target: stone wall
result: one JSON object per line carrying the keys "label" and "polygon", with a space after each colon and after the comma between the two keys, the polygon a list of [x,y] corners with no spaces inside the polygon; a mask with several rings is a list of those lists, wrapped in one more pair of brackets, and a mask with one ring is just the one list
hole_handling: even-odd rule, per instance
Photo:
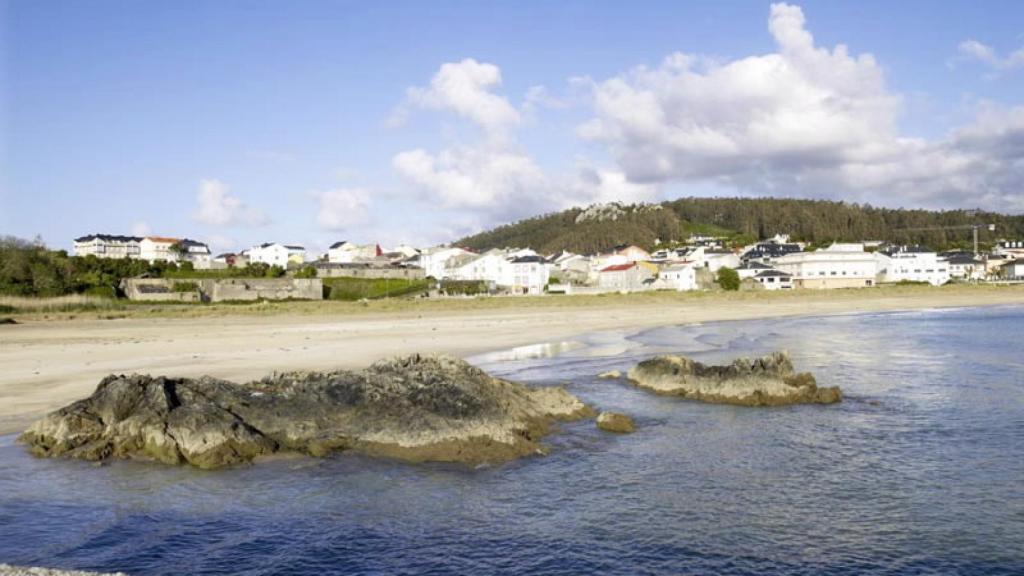
{"label": "stone wall", "polygon": [[315,265],[318,277],[325,278],[345,277],[371,279],[394,279],[421,280],[425,278],[425,272],[422,268],[391,266],[370,266],[355,264],[341,264],[319,263]]}
{"label": "stone wall", "polygon": [[[147,278],[123,279],[121,287],[129,299],[140,301],[178,301],[182,302],[203,301],[207,302],[273,300],[295,299],[300,300],[321,300],[323,296],[323,287],[321,279],[269,278],[177,279]],[[173,285],[177,282],[192,282],[198,285],[198,290],[191,292],[172,292]]]}

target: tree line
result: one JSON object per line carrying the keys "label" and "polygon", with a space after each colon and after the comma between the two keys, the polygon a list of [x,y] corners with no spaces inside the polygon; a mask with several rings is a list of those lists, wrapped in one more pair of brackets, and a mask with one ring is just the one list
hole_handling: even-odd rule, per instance
{"label": "tree line", "polygon": [[[648,249],[685,241],[691,233],[706,231],[725,236],[732,244],[740,245],[779,234],[789,234],[793,240],[823,245],[835,242],[874,240],[926,246],[936,250],[970,248],[972,241],[971,229],[949,229],[981,223],[979,240],[988,246],[997,238],[1024,238],[1024,217],[972,210],[955,210],[939,211],[883,208],[862,204],[822,200],[767,198],[682,198],[661,203],[662,210],[627,208],[626,214],[613,220],[588,220],[576,223],[584,208],[576,208],[527,219],[463,238],[452,244],[476,250],[510,247],[530,247],[543,253],[555,253],[562,250],[588,254],[606,251],[618,245],[633,244]],[[987,230],[987,224],[995,224],[995,232]]]}

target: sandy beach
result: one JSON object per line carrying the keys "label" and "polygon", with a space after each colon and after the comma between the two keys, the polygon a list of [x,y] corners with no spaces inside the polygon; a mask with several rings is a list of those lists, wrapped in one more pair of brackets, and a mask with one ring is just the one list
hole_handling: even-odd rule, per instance
{"label": "sandy beach", "polygon": [[89,394],[103,376],[113,373],[143,373],[174,376],[209,375],[239,381],[257,378],[273,371],[362,367],[380,358],[403,353],[445,352],[461,356],[537,343],[560,342],[585,333],[610,330],[636,330],[664,325],[805,315],[823,315],[945,307],[1024,304],[1024,288],[979,289],[962,287],[949,289],[873,290],[788,294],[784,296],[734,297],[719,294],[701,298],[611,299],[581,306],[508,305],[467,310],[409,306],[397,311],[341,315],[292,314],[199,316],[194,318],[136,317],[113,319],[30,320],[0,329],[0,434],[20,432],[36,417]]}

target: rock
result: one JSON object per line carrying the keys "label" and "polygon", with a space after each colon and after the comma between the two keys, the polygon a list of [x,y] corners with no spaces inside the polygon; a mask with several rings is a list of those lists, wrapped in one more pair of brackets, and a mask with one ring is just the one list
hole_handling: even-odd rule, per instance
{"label": "rock", "polygon": [[618,379],[622,377],[622,373],[618,370],[610,370],[612,371],[603,372],[596,377],[603,379]]}
{"label": "rock", "polygon": [[660,356],[641,362],[629,371],[628,378],[639,387],[656,393],[675,395],[704,402],[748,406],[778,406],[794,404],[828,404],[841,401],[842,395],[839,387],[819,388],[811,373],[795,373],[789,357],[785,352],[777,352],[754,360],[741,358],[726,366],[709,366],[681,356]]}
{"label": "rock", "polygon": [[635,431],[635,425],[632,418],[624,414],[609,412],[602,412],[597,418],[596,423],[599,428],[606,431],[617,433],[631,433]]}
{"label": "rock", "polygon": [[92,395],[37,420],[19,439],[36,455],[85,459],[134,458],[212,469],[251,461],[257,457],[282,452],[297,452],[319,457],[341,449],[414,461],[493,462],[534,454],[540,449],[539,439],[549,432],[552,422],[592,416],[591,410],[561,387],[533,388],[493,377],[454,357],[413,355],[379,362],[362,371],[296,372],[273,375],[244,385],[207,377],[195,379],[142,376],[107,376]]}

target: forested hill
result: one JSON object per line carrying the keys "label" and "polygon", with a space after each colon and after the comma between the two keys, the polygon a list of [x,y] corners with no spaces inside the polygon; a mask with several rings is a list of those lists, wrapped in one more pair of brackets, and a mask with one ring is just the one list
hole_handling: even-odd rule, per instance
{"label": "forested hill", "polygon": [[729,236],[736,245],[782,233],[790,234],[793,240],[822,244],[838,241],[881,240],[928,246],[938,250],[970,246],[971,229],[937,230],[905,230],[909,228],[933,228],[995,223],[995,233],[983,228],[979,237],[987,245],[997,238],[1024,238],[1024,217],[964,210],[939,211],[890,209],[834,201],[760,198],[683,198],[656,205],[598,205],[539,216],[503,226],[458,240],[453,245],[479,250],[508,247],[530,247],[543,253],[553,253],[564,249],[580,253],[595,253],[622,244],[633,244],[649,249],[659,243],[668,244],[685,240],[692,233]]}

